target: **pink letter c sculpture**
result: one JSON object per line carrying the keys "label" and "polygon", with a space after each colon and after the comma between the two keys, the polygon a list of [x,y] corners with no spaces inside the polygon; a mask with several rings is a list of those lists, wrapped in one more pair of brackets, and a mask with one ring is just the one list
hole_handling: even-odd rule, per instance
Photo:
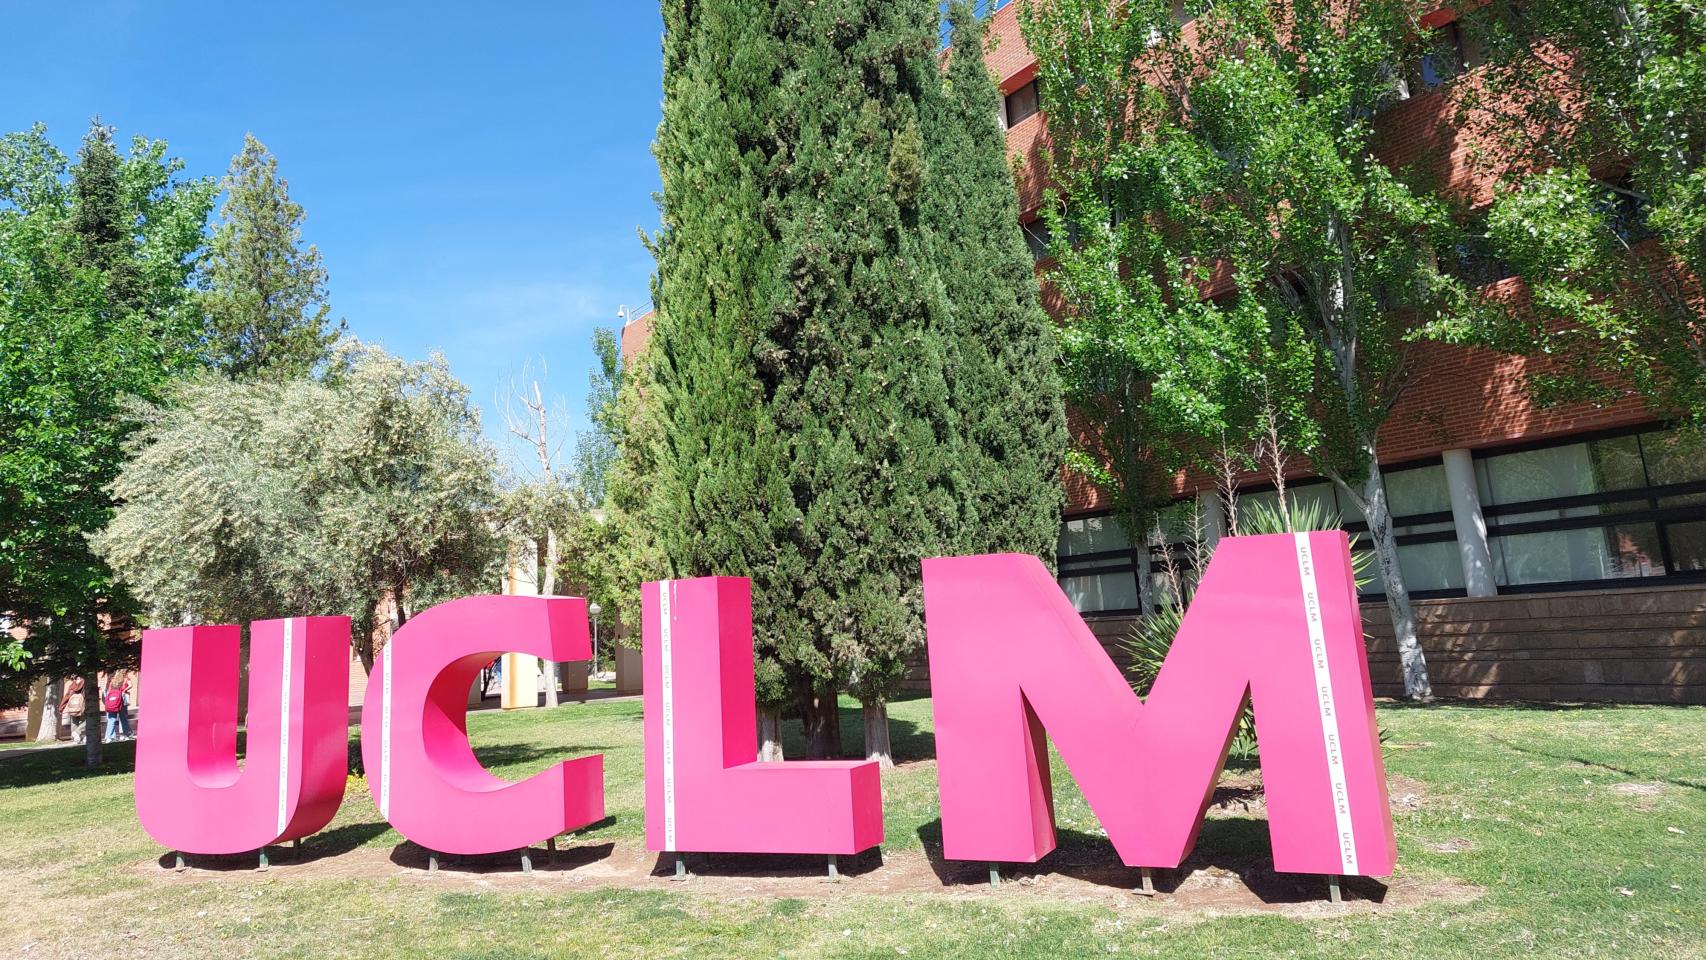
{"label": "pink letter c sculpture", "polygon": [[758,762],[750,581],[720,577],[645,583],[642,596],[646,822],[647,847],[652,851],[797,854],[854,854],[882,843],[883,831],[879,770],[875,762],[812,761]]}
{"label": "pink letter c sculpture", "polygon": [[1148,698],[1141,702],[1040,561],[1028,555],[999,555],[925,560],[924,587],[945,857],[956,860],[1035,862],[1055,844],[1046,729],[1126,865],[1176,868],[1193,846],[1246,696],[1253,702],[1275,864],[1278,871],[1383,877],[1393,870],[1396,852],[1347,538],[1341,531],[1222,539]]}
{"label": "pink letter c sculpture", "polygon": [[503,652],[520,652],[559,662],[591,658],[586,601],[569,597],[477,596],[450,601],[422,612],[406,623],[387,644],[369,680],[362,715],[362,749],[370,790],[381,813],[405,838],[436,852],[470,855],[521,849],[600,820],[604,815],[602,755],[575,758],[519,783],[507,782],[483,769],[465,734],[468,694],[480,671]]}
{"label": "pink letter c sculpture", "polygon": [[138,818],[146,831],[161,845],[183,852],[212,855],[244,853],[314,834],[331,821],[341,802],[347,777],[348,701],[350,620],[340,617],[310,617],[252,623],[246,751],[241,768],[236,758],[241,632],[238,626],[195,626],[143,631],[142,673],[148,678],[148,701],[137,743],[135,789]]}

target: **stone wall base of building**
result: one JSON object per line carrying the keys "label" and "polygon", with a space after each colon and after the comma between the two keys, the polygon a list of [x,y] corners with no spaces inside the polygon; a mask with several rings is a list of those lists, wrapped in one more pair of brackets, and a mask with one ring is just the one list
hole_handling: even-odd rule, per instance
{"label": "stone wall base of building", "polygon": [[[1427,658],[1436,697],[1706,704],[1706,586],[1684,585],[1493,597],[1416,601],[1418,629]],[[1387,608],[1379,602],[1363,605],[1371,674],[1377,696],[1403,696]]]}
{"label": "stone wall base of building", "polygon": [[[1706,704],[1706,586],[1682,585],[1493,597],[1415,601],[1418,629],[1437,698]],[[1362,605],[1375,696],[1398,698],[1404,694],[1386,605],[1379,601]],[[1087,623],[1122,670],[1128,661],[1118,643],[1132,628],[1131,618],[1090,618]],[[928,665],[922,655],[913,664],[906,686],[909,691],[928,694]]]}

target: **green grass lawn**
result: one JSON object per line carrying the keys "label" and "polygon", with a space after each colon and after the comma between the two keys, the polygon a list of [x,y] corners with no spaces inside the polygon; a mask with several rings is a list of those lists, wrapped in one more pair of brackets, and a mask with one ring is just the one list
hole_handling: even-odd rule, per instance
{"label": "green grass lawn", "polygon": [[[241,863],[205,863],[181,876],[158,865],[162,855],[135,823],[131,789],[132,744],[110,746],[106,770],[82,770],[80,750],[28,750],[0,759],[0,956],[248,957],[1056,957],[1122,954],[1186,957],[1706,957],[1706,708],[1382,706],[1401,857],[1392,890],[1451,891],[1437,900],[1333,908],[1312,901],[1227,911],[1180,893],[1148,902],[1109,885],[1068,884],[1057,876],[1087,864],[1130,884],[1056,757],[1056,798],[1063,852],[996,890],[977,882],[979,866],[944,868],[948,883],[923,870],[938,833],[928,700],[913,700],[892,708],[899,768],[884,779],[887,863],[834,886],[797,880],[781,898],[762,888],[768,866],[721,857],[710,876],[682,884],[643,876],[614,886],[596,880],[603,857],[632,859],[643,840],[639,702],[623,701],[470,718],[471,735],[487,764],[515,779],[572,754],[604,752],[609,820],[567,842],[585,851],[576,867],[522,877],[504,868],[424,874],[415,850],[381,822],[363,786],[355,781],[335,824],[305,847],[305,863],[259,874]],[[1264,823],[1235,813],[1207,823],[1186,876],[1236,886],[1238,871],[1268,859]],[[886,875],[924,875],[930,882],[900,890],[885,888]],[[842,722],[852,748],[859,724],[850,710]]]}

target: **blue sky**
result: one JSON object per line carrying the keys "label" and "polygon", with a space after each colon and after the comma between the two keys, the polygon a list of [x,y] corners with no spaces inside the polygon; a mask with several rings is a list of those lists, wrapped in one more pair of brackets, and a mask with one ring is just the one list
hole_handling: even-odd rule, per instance
{"label": "blue sky", "polygon": [[13,131],[42,120],[60,147],[71,153],[93,114],[118,127],[122,139],[138,134],[166,140],[194,174],[221,175],[249,131],[267,143],[308,216],[304,238],[320,247],[329,271],[332,307],[359,336],[413,359],[441,350],[484,410],[488,436],[503,439],[493,396],[526,361],[546,364],[548,390],[561,395],[580,427],[595,326],[617,327],[616,308],[646,302],[651,261],[635,234],[656,226],[657,170],[649,149],[660,116],[660,16],[654,3],[405,4],[388,2],[190,3],[173,0],[79,0],[70,4],[0,0],[7,49],[0,61],[0,128]]}

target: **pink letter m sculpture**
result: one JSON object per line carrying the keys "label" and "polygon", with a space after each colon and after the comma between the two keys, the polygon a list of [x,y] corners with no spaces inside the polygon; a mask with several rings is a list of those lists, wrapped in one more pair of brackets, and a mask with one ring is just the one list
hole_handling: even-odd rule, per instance
{"label": "pink letter m sculpture", "polygon": [[144,631],[142,669],[148,680],[148,701],[138,740],[135,786],[138,818],[146,831],[160,844],[182,852],[211,855],[246,853],[313,834],[329,823],[340,805],[346,783],[350,620],[342,617],[310,617],[252,623],[246,751],[241,769],[236,756],[241,630],[236,626],[195,626]]}
{"label": "pink letter m sculpture", "polygon": [[1193,847],[1246,697],[1253,703],[1276,869],[1288,872],[1384,876],[1394,868],[1395,847],[1347,538],[1340,532],[1222,539],[1149,697],[1141,702],[1040,561],[1024,554],[932,559],[924,563],[924,588],[943,824],[944,856],[956,860],[1036,862],[1055,845],[1046,729],[1127,866],[1176,868]]}
{"label": "pink letter m sculpture", "polygon": [[642,599],[646,818],[647,846],[651,851],[851,855],[882,843],[883,832],[879,771],[876,762],[809,761],[758,762],[750,582],[743,578],[705,578],[644,584]]}

